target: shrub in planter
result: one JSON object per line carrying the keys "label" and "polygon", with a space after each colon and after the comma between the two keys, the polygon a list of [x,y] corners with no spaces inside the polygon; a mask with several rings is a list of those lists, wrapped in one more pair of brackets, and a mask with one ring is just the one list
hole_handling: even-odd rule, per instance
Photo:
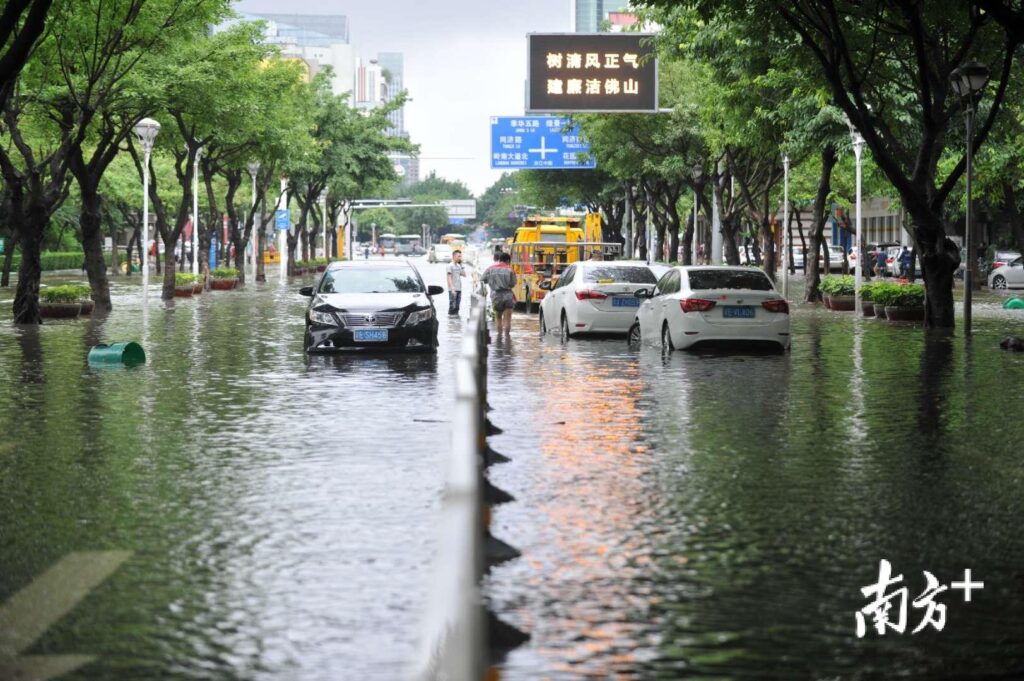
{"label": "shrub in planter", "polygon": [[862,284],[860,291],[860,295],[862,307],[863,316],[867,317],[876,316],[876,312],[873,298],[874,288],[881,284],[879,282],[867,282]]}
{"label": "shrub in planter", "polygon": [[214,290],[229,290],[235,288],[238,282],[238,269],[227,267],[222,267],[210,270],[210,288]]}
{"label": "shrub in planter", "polygon": [[201,285],[201,280],[199,275],[194,275],[190,273],[175,273],[175,297],[189,297],[193,296],[196,285]]}
{"label": "shrub in planter", "polygon": [[95,304],[89,297],[91,292],[90,287],[76,284],[63,285],[44,288],[40,290],[40,316],[50,318],[69,318],[91,313]]}
{"label": "shrub in planter", "polygon": [[855,309],[855,301],[854,297],[855,285],[853,275],[844,275],[834,276],[830,275],[823,277],[820,287],[823,294],[828,296],[829,300],[828,305],[833,310],[849,311]]}
{"label": "shrub in planter", "polygon": [[873,295],[876,305],[884,306],[887,319],[891,321],[909,321],[922,320],[924,316],[924,286],[919,284],[881,283],[876,285]]}

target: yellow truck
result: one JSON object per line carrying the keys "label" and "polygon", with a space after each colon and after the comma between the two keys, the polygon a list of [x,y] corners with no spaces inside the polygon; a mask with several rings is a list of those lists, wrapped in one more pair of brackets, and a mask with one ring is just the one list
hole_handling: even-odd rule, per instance
{"label": "yellow truck", "polygon": [[514,291],[517,307],[523,306],[532,311],[537,310],[546,292],[539,287],[541,282],[550,280],[552,287],[562,272],[569,264],[592,257],[610,258],[622,250],[619,244],[602,242],[601,219],[599,214],[589,213],[584,216],[562,217],[530,216],[525,219],[508,246],[511,257],[511,265],[517,276],[517,284]]}

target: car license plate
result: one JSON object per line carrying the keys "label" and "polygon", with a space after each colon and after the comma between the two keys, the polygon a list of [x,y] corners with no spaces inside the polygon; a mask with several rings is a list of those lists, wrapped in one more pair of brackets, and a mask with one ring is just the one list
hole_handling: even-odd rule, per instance
{"label": "car license plate", "polygon": [[753,318],[755,315],[755,308],[751,306],[723,306],[723,318]]}
{"label": "car license plate", "polygon": [[640,303],[640,299],[631,296],[627,297],[623,296],[617,296],[612,298],[612,307],[639,307]]}
{"label": "car license plate", "polygon": [[356,329],[353,333],[354,342],[386,342],[388,339],[388,329]]}

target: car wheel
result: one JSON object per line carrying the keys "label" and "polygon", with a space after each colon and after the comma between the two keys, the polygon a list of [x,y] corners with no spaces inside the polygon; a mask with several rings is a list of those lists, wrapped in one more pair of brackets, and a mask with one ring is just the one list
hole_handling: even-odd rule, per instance
{"label": "car wheel", "polygon": [[560,330],[561,330],[560,337],[562,343],[566,343],[572,336],[567,318],[564,312],[561,317],[561,321]]}
{"label": "car wheel", "polygon": [[662,346],[664,351],[671,352],[676,350],[672,341],[668,323],[666,321],[663,325],[662,334]]}
{"label": "car wheel", "polygon": [[627,338],[628,346],[633,349],[637,349],[641,347],[642,343],[642,336],[639,322],[634,322],[632,326],[628,329]]}
{"label": "car wheel", "polygon": [[993,278],[992,283],[992,288],[994,289],[1003,290],[1007,289],[1007,283],[1005,277],[998,275]]}
{"label": "car wheel", "polygon": [[547,335],[548,331],[546,324],[546,321],[542,309],[539,314],[539,323],[540,335],[543,336]]}

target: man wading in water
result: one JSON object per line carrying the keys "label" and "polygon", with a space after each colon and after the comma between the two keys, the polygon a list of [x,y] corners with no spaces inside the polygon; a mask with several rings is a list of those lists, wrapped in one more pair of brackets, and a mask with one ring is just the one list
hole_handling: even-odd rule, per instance
{"label": "man wading in water", "polygon": [[497,262],[485,271],[481,279],[490,289],[497,333],[501,333],[503,329],[506,335],[510,335],[512,312],[515,300],[512,289],[516,286],[516,276],[510,265],[511,259],[510,255],[506,253],[500,253],[497,257]]}

